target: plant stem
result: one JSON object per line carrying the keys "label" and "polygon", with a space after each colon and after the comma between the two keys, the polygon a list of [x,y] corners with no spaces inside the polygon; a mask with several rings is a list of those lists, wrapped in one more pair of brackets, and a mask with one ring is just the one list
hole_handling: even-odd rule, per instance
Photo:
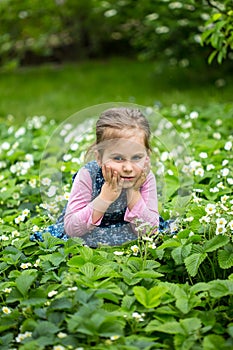
{"label": "plant stem", "polygon": [[213,278],[211,279],[216,279],[216,274],[213,262],[212,261],[209,256],[208,254],[207,257],[210,263],[213,274]]}

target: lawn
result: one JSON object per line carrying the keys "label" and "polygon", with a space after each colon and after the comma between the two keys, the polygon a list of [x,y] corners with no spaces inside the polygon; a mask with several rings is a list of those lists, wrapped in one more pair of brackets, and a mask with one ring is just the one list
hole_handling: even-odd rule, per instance
{"label": "lawn", "polygon": [[225,74],[225,69],[222,65],[216,68],[199,66],[183,68],[179,66],[168,66],[158,62],[141,62],[127,58],[116,57],[105,60],[96,60],[60,65],[53,64],[40,67],[27,67],[21,68],[14,72],[0,72],[0,116],[4,118],[11,113],[15,118],[15,122],[19,123],[29,117],[36,115],[45,115],[50,119],[63,120],[81,109],[97,104],[109,102],[131,102],[143,105],[161,104],[168,107],[174,103],[192,106],[206,106],[210,104],[231,102],[233,93],[233,77],[229,74]]}

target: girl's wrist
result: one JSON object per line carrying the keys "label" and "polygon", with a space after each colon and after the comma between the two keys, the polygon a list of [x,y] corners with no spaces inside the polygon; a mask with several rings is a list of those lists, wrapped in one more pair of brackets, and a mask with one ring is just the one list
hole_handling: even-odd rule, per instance
{"label": "girl's wrist", "polygon": [[140,188],[136,188],[132,187],[132,188],[127,189],[127,197],[138,194],[140,194]]}
{"label": "girl's wrist", "polygon": [[113,203],[115,201],[107,199],[103,197],[104,196],[100,194],[98,197],[102,202],[109,205]]}
{"label": "girl's wrist", "polygon": [[113,202],[111,201],[109,201],[105,199],[101,198],[100,194],[99,196],[95,198],[92,202],[92,205],[93,209],[103,213],[105,213],[108,208]]}
{"label": "girl's wrist", "polygon": [[131,210],[134,206],[140,199],[141,198],[141,194],[139,190],[135,189],[132,188],[127,191],[127,200],[128,208]]}

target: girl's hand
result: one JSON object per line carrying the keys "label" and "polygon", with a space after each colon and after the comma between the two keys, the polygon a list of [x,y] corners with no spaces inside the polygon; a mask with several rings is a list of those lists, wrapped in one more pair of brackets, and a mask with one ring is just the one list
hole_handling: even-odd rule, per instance
{"label": "girl's hand", "polygon": [[124,181],[124,180],[120,178],[119,174],[115,171],[109,166],[104,164],[102,167],[102,171],[105,182],[103,186],[102,187],[100,195],[101,199],[108,202],[113,202],[120,196],[122,189]]}
{"label": "girl's hand", "polygon": [[147,157],[143,168],[141,174],[134,184],[132,188],[127,189],[127,201],[129,210],[133,210],[132,209],[136,203],[140,200],[141,197],[140,188],[144,183],[146,180],[146,178],[150,171],[150,161],[149,157]]}
{"label": "girl's hand", "polygon": [[142,185],[143,185],[146,180],[148,173],[149,175],[150,169],[150,160],[148,156],[145,161],[144,166],[142,170],[141,174],[134,184],[133,186],[133,190],[134,190],[138,191]]}

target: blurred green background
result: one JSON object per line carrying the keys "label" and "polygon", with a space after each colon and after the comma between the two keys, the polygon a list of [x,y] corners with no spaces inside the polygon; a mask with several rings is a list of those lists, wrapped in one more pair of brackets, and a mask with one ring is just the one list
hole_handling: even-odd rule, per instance
{"label": "blurred green background", "polygon": [[124,102],[131,102],[144,105],[170,105],[174,103],[195,106],[205,106],[216,103],[232,102],[233,39],[232,30],[233,6],[232,1],[226,0],[222,1],[188,0],[181,1],[163,0],[146,0],[142,1],[128,0],[107,1],[93,0],[49,0],[43,3],[38,0],[1,0],[0,7],[0,116],[5,119],[9,114],[15,116],[15,122],[20,122],[29,116],[44,115],[61,121],[81,109],[96,104],[115,101]]}

